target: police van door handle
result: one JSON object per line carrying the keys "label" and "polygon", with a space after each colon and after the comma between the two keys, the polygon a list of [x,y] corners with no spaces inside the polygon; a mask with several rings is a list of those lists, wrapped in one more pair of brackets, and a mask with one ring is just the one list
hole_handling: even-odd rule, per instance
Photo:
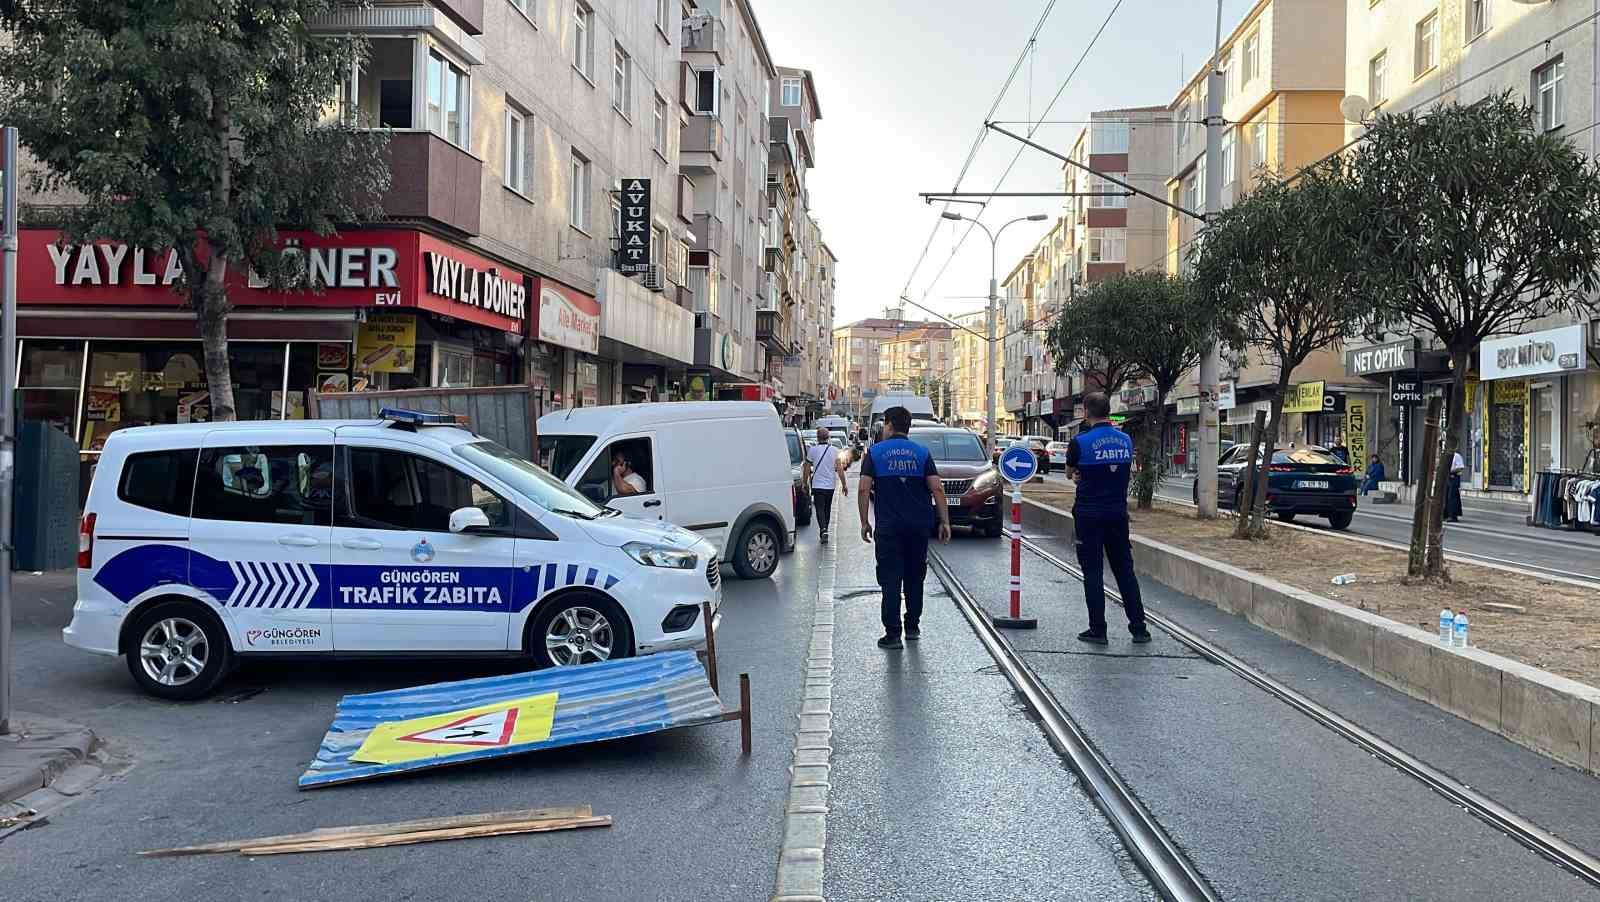
{"label": "police van door handle", "polygon": [[320,544],[318,540],[312,537],[300,535],[287,535],[278,537],[277,541],[279,545],[299,547],[314,547]]}
{"label": "police van door handle", "polygon": [[658,507],[663,503],[660,499],[643,502],[642,507],[648,508],[653,507]]}
{"label": "police van door handle", "polygon": [[369,539],[346,539],[341,543],[344,548],[356,550],[377,550],[382,547],[381,543],[377,541]]}

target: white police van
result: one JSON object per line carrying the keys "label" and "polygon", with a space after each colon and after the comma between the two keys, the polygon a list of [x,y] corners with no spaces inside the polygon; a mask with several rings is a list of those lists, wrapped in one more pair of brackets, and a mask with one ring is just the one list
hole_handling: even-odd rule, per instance
{"label": "white police van", "polygon": [[284,421],[134,427],[109,436],[90,488],[80,531],[78,598],[64,641],[97,654],[126,656],[132,677],[149,693],[166,698],[196,698],[212,690],[240,656],[297,654],[454,656],[464,654],[528,657],[535,665],[573,665],[702,645],[706,635],[700,604],[721,605],[719,555],[710,542],[669,524],[637,520],[597,505],[527,460],[461,427],[448,415],[385,410],[378,421]]}

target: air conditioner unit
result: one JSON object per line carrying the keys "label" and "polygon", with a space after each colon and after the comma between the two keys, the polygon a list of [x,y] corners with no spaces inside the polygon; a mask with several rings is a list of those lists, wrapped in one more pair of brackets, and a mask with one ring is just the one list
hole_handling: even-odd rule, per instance
{"label": "air conditioner unit", "polygon": [[660,264],[651,264],[642,276],[641,281],[646,288],[656,292],[663,292],[665,284],[664,266]]}

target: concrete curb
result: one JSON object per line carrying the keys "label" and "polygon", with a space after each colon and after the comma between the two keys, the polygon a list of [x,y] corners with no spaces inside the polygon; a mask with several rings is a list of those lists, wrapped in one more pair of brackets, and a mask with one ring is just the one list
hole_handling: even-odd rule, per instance
{"label": "concrete curb", "polygon": [[[1600,776],[1600,690],[1476,648],[1457,649],[1440,646],[1435,635],[1137,534],[1133,538],[1137,572],[1175,590],[1210,603],[1429,704],[1488,729],[1555,760]],[[1070,540],[1074,526],[1071,512],[1024,498],[1024,524],[1044,528]]]}
{"label": "concrete curb", "polygon": [[784,832],[771,902],[823,902],[825,850],[832,747],[831,716],[834,661],[833,652],[837,558],[837,544],[823,546],[808,654],[802,704],[798,713]]}
{"label": "concrete curb", "polygon": [[93,733],[85,727],[55,719],[23,714],[12,720],[10,733],[0,736],[0,804],[11,802],[49,785],[59,776],[75,766],[85,762],[98,741]]}

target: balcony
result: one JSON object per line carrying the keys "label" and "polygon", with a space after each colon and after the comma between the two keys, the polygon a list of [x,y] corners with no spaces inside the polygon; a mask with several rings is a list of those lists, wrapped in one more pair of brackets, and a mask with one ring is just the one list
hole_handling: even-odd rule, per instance
{"label": "balcony", "polygon": [[799,159],[795,146],[789,120],[785,117],[772,117],[769,122],[769,162],[775,169],[780,165],[785,165],[792,169],[797,167]]}
{"label": "balcony", "polygon": [[698,115],[689,117],[687,124],[682,128],[680,151],[680,166],[684,172],[690,174],[716,172],[716,164],[723,160],[726,144],[724,130],[719,120],[711,116]]}
{"label": "balcony", "polygon": [[391,185],[383,200],[384,211],[390,218],[431,220],[469,235],[478,235],[480,227],[482,161],[431,132],[421,131],[394,131],[389,142]]}
{"label": "balcony", "polygon": [[780,311],[772,310],[757,310],[756,315],[756,339],[768,350],[770,355],[781,357],[789,355],[793,350],[783,334],[784,318]]}
{"label": "balcony", "polygon": [[709,251],[720,255],[726,239],[725,228],[722,220],[713,214],[702,213],[695,215],[692,229],[695,240],[690,246],[691,250]]}
{"label": "balcony", "polygon": [[681,52],[710,54],[714,56],[719,64],[727,62],[724,56],[728,49],[728,43],[724,25],[718,18],[708,15],[687,16],[682,23],[682,41]]}
{"label": "balcony", "polygon": [[788,254],[783,246],[767,246],[764,253],[764,269],[770,273],[778,273],[786,277],[789,269],[788,264]]}

